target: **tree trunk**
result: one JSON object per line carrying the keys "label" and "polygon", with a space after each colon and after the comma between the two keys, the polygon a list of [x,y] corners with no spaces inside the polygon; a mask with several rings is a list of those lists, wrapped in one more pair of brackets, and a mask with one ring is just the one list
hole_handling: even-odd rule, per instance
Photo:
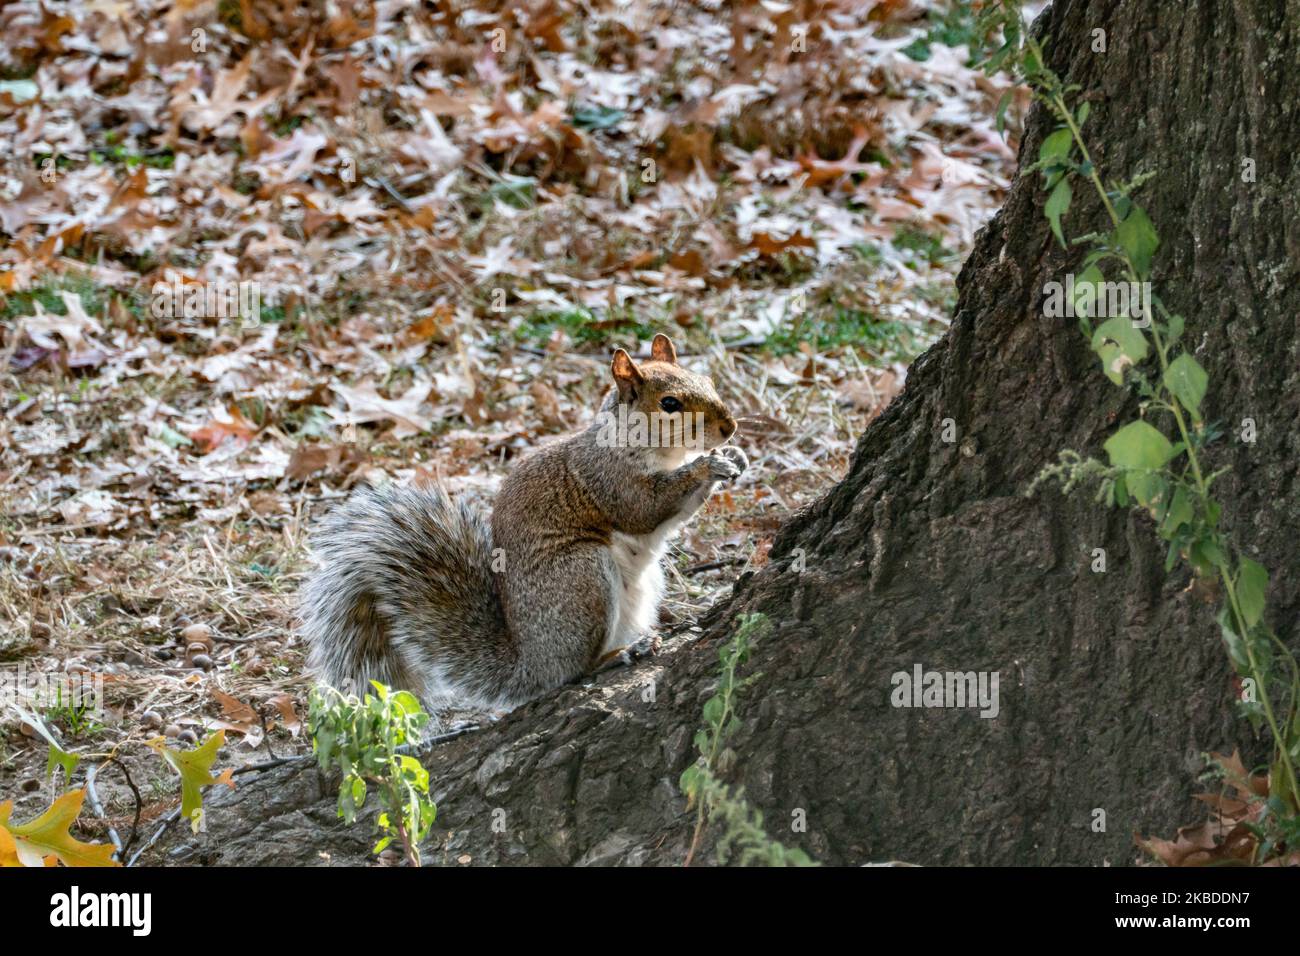
{"label": "tree trunk", "polygon": [[[1107,381],[1072,319],[1043,318],[1044,284],[1078,268],[1080,254],[1055,245],[1043,216],[1039,176],[1020,179],[961,271],[956,317],[947,336],[913,365],[905,391],[860,439],[849,476],[782,529],[765,569],[741,579],[732,598],[706,615],[699,634],[671,643],[657,659],[517,711],[492,729],[443,744],[428,761],[440,811],[429,862],[493,864],[681,863],[693,829],[676,781],[694,756],[692,738],[718,674],[718,650],[741,612],[763,610],[775,625],[745,670],[762,675],[743,695],[731,778],[761,811],[770,835],[832,865],[896,858],[926,864],[1122,864],[1136,859],[1133,832],[1167,834],[1198,814],[1191,800],[1205,749],[1264,751],[1232,709],[1230,672],[1211,606],[1194,596],[1185,569],[1163,573],[1164,550],[1146,516],[1093,505],[1090,493],[1023,495],[1033,478],[1063,447],[1098,456],[1105,437],[1136,415],[1136,400]],[[1138,193],[1161,235],[1154,276],[1161,296],[1188,319],[1187,339],[1211,375],[1206,417],[1226,427],[1208,459],[1233,470],[1217,487],[1233,540],[1272,571],[1271,617],[1285,641],[1295,640],[1298,472],[1300,192],[1300,0],[1188,0],[1173,7],[1136,0],[1058,0],[1041,18],[1051,66],[1093,103],[1086,134],[1104,177],[1127,178],[1144,167],[1159,174]],[[208,835],[189,839],[208,861],[235,863],[361,862],[368,857],[369,830],[337,821],[333,795],[313,770],[284,767],[209,800]],[[990,720],[971,709],[891,707],[891,674],[926,670],[998,672],[1001,712]],[[1104,215],[1095,198],[1078,188],[1066,229],[1078,235],[1101,227]],[[1035,107],[1021,148],[1032,159],[1053,122]],[[1245,417],[1259,429],[1253,445],[1238,438]],[[1090,569],[1097,547],[1106,551],[1106,572]],[[806,813],[807,832],[791,832],[795,812]],[[1106,52],[1092,52],[1097,29],[1105,31]],[[945,419],[955,424],[957,441],[943,441]],[[1093,831],[1096,809],[1105,810],[1105,832]],[[1245,160],[1253,161],[1255,182],[1242,181]]]}

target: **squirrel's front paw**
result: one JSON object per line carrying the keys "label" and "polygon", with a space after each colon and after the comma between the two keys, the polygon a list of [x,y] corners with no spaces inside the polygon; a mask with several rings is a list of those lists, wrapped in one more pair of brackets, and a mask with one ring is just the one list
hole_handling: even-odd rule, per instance
{"label": "squirrel's front paw", "polygon": [[707,458],[711,479],[729,481],[738,477],[748,468],[748,460],[744,452],[734,446],[725,446],[712,452]]}

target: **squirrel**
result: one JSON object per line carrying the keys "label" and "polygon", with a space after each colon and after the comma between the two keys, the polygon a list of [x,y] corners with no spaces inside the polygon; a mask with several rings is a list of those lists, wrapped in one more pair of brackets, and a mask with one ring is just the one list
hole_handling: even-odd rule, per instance
{"label": "squirrel", "polygon": [[749,466],[743,451],[726,443],[738,428],[709,378],[680,367],[672,340],[661,332],[653,340],[650,359],[638,364],[621,347],[612,354],[612,383],[591,426],[526,455],[504,480],[488,524],[465,503],[453,503],[443,488],[365,487],[325,518],[312,543],[319,565],[305,584],[301,612],[310,668],[323,683],[357,694],[372,680],[413,693],[432,709],[452,704],[504,712],[603,667],[632,661],[658,648],[652,633],[665,583],[660,561],[672,538],[722,482],[734,480]]}

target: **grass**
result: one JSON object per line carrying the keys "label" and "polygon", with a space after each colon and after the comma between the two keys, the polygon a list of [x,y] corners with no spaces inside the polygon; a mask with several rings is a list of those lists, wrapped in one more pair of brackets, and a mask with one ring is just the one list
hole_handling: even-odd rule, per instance
{"label": "grass", "polygon": [[79,295],[84,309],[88,314],[95,315],[101,312],[111,293],[96,284],[86,275],[69,274],[64,276],[46,276],[29,290],[9,293],[0,296],[0,319],[13,320],[34,314],[36,302],[46,310],[64,316],[67,311],[60,294],[65,291]]}
{"label": "grass", "polygon": [[116,164],[132,169],[141,165],[161,169],[169,169],[173,167],[175,156],[169,148],[149,153],[132,152],[120,145],[110,145],[104,149],[91,151],[88,156],[92,162],[99,165]]}
{"label": "grass", "polygon": [[527,317],[514,331],[515,340],[544,344],[559,330],[578,346],[609,346],[614,339],[649,341],[659,329],[628,311],[612,313],[603,319],[590,310],[581,309],[538,311]]}
{"label": "grass", "polygon": [[944,245],[941,237],[910,226],[904,226],[897,231],[892,242],[896,249],[913,254],[907,264],[914,269],[920,262],[932,266],[941,266],[951,263],[959,255]]}
{"label": "grass", "polygon": [[530,177],[512,176],[494,184],[479,194],[480,203],[485,210],[492,208],[498,201],[513,208],[522,210],[533,208],[536,204],[536,180]]}
{"label": "grass", "polygon": [[104,724],[95,719],[91,710],[91,704],[84,702],[66,701],[62,700],[62,687],[59,687],[59,699],[43,709],[42,717],[49,723],[53,723],[70,738],[81,738],[95,735],[105,728]]}
{"label": "grass", "polygon": [[925,35],[903,48],[902,52],[915,61],[926,61],[931,57],[931,45],[938,44],[950,47],[966,46],[969,51],[977,48],[976,13],[968,4],[959,2],[948,5],[942,9],[931,10],[928,15],[930,25]]}
{"label": "grass", "polygon": [[904,323],[896,320],[883,320],[863,310],[837,306],[823,314],[804,316],[774,332],[766,341],[765,347],[776,355],[785,355],[800,351],[801,345],[807,344],[816,352],[864,348],[878,354],[915,355],[917,334]]}

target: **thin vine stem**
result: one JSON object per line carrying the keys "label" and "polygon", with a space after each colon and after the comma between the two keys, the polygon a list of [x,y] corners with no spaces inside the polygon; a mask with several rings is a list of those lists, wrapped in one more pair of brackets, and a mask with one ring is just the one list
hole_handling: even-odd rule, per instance
{"label": "thin vine stem", "polygon": [[[1300,803],[1300,788],[1285,736],[1279,726],[1266,680],[1248,636],[1249,630],[1231,571],[1223,557],[1223,548],[1215,548],[1219,558],[1214,562],[1224,589],[1237,632],[1241,637],[1251,674],[1255,681],[1266,720],[1273,735],[1277,752],[1286,773],[1292,802]],[[1088,169],[1088,176],[1101,200],[1114,229],[1118,230],[1121,220],[1100,177],[1080,130],[1059,89],[1053,89],[1047,99],[1053,110],[1066,125]],[[1174,395],[1173,401],[1159,403],[1171,412],[1191,468],[1202,519],[1209,518],[1209,490],[1181,406]],[[1169,367],[1167,347],[1155,322],[1151,322],[1150,329],[1161,372],[1161,390],[1165,390],[1164,379]],[[1138,284],[1140,280],[1128,251],[1121,248],[1119,255],[1131,283]],[[1280,640],[1270,635],[1284,651],[1293,671],[1293,699],[1296,685],[1296,663]],[[1294,698],[1288,712],[1288,725],[1296,708]],[[1158,306],[1167,320],[1168,314],[1162,306]]]}
{"label": "thin vine stem", "polygon": [[[697,808],[697,818],[690,846],[684,861],[684,866],[689,867],[699,846],[706,823],[707,797],[702,793]],[[734,690],[734,663],[727,681],[728,686],[723,696],[723,711],[718,726],[725,728],[732,711],[732,697]],[[715,767],[718,750],[722,740],[722,732],[713,734],[707,759],[707,767],[711,770]]]}

